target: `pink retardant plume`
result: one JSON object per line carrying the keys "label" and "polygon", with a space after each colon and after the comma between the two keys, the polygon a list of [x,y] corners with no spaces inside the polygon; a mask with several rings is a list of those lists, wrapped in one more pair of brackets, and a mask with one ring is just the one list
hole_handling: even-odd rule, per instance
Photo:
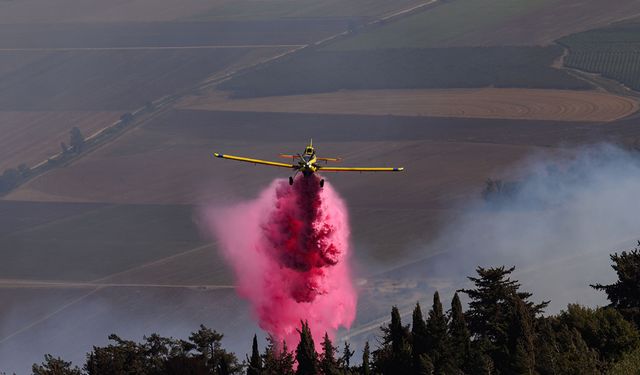
{"label": "pink retardant plume", "polygon": [[349,226],[346,208],[342,200],[327,182],[321,189],[318,176],[312,175],[308,177],[299,176],[291,187],[286,180],[277,179],[255,200],[224,209],[210,208],[206,211],[207,225],[219,242],[224,257],[235,273],[238,294],[250,301],[261,328],[279,340],[285,340],[290,349],[299,342],[299,336],[296,330],[300,325],[301,320],[307,320],[314,338],[319,339],[327,332],[333,339],[339,327],[349,328],[355,318],[357,298],[351,277],[349,265]]}

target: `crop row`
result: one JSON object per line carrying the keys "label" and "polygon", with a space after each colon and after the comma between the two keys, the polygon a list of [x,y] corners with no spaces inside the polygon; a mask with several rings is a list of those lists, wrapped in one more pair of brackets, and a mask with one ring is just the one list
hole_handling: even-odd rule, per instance
{"label": "crop row", "polygon": [[591,86],[550,65],[562,54],[562,48],[558,46],[543,47],[488,47],[366,50],[362,51],[309,51],[234,78],[223,83],[220,88],[232,91],[235,97],[248,97],[326,92],[344,89],[393,89],[505,87],[574,89],[587,89]]}

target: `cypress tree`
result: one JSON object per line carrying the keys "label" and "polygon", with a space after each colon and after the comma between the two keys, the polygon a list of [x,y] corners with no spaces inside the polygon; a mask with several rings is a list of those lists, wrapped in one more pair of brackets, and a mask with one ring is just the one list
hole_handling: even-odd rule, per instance
{"label": "cypress tree", "polygon": [[324,375],[337,375],[339,372],[338,368],[338,364],[335,357],[336,350],[326,332],[322,344],[322,349],[323,351],[321,356],[320,367]]}
{"label": "cypress tree", "polygon": [[433,305],[426,322],[427,344],[427,353],[431,359],[434,366],[434,371],[437,375],[450,372],[451,362],[447,329],[447,320],[444,314],[442,305],[439,297],[439,293],[436,291],[433,298]]}
{"label": "cypress tree", "polygon": [[370,348],[369,343],[370,342],[366,341],[363,352],[362,359],[361,374],[364,375],[369,375],[371,374],[370,361]]}
{"label": "cypress tree", "polygon": [[262,363],[262,359],[258,350],[257,335],[254,335],[252,346],[252,353],[250,359],[248,360],[247,375],[261,375],[263,367]]}
{"label": "cypress tree", "polygon": [[301,329],[298,331],[300,335],[300,341],[296,349],[296,358],[298,365],[296,372],[296,375],[317,375],[319,371],[318,366],[318,361],[314,343],[308,324],[305,320],[304,322],[301,322]]}
{"label": "cypress tree", "polygon": [[452,364],[459,369],[463,370],[467,368],[466,364],[470,354],[470,333],[467,327],[460,299],[458,293],[455,293],[452,301],[451,310],[449,316],[449,328],[450,346],[452,357]]}
{"label": "cypress tree", "polygon": [[423,367],[423,361],[422,356],[427,353],[428,337],[427,327],[421,309],[420,304],[416,302],[416,306],[413,311],[412,318],[412,329],[411,333],[412,341],[412,355],[415,371]]}
{"label": "cypress tree", "polygon": [[278,357],[279,370],[278,375],[295,375],[294,368],[295,360],[292,352],[289,351],[287,346],[286,341],[283,340],[281,347],[282,348]]}
{"label": "cypress tree", "polygon": [[509,356],[511,360],[511,373],[518,374],[533,374],[535,365],[534,337],[532,317],[525,303],[515,294],[512,299],[513,306],[511,322],[508,330],[509,340]]}
{"label": "cypress tree", "polygon": [[434,373],[434,367],[430,357],[426,354],[421,354],[419,358],[418,359],[415,373],[418,375],[433,375]]}
{"label": "cypress tree", "polygon": [[389,324],[380,328],[383,334],[380,347],[373,352],[373,367],[372,371],[377,374],[407,374],[412,372],[413,367],[411,355],[410,336],[409,327],[402,325],[400,314],[396,306],[393,306],[391,313],[391,320]]}

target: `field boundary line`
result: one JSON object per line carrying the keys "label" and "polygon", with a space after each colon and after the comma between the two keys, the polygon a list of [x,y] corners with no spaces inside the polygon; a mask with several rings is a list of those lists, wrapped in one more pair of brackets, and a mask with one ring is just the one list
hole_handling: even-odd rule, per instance
{"label": "field boundary line", "polygon": [[101,283],[112,278],[119,276],[138,270],[150,267],[170,261],[180,257],[200,251],[211,247],[217,243],[215,242],[212,242],[175,254],[146,263],[118,272],[96,279],[92,280],[91,283]]}
{"label": "field boundary line", "polygon": [[263,48],[288,48],[303,47],[307,44],[275,44],[271,45],[267,44],[258,44],[256,45],[206,45],[184,46],[152,46],[108,47],[44,47],[40,48],[36,47],[32,48],[0,48],[0,52],[57,52],[90,51],[120,51],[153,50],[195,50],[218,49],[239,49],[248,48],[252,49]]}
{"label": "field boundary line", "polygon": [[92,295],[97,292],[101,288],[95,288],[95,289],[69,302],[58,308],[52,312],[36,320],[12,333],[7,336],[0,338],[0,344],[2,344],[16,336],[27,331],[41,323],[42,323],[61,312],[84,299]]}
{"label": "field boundary line", "polygon": [[106,283],[84,282],[51,281],[47,280],[32,280],[10,279],[0,279],[0,289],[75,289],[118,288],[158,288],[181,289],[208,290],[234,289],[235,285],[215,284],[169,284],[147,283]]}
{"label": "field boundary line", "polygon": [[[52,161],[56,161],[64,156],[61,152],[51,155],[46,159],[29,168],[31,175],[27,177],[11,190],[13,190],[54,170],[59,166],[67,166],[116,140],[128,132],[135,129],[171,109],[178,101],[191,94],[196,93],[231,79],[236,75],[248,72],[296,53],[312,48],[318,48],[339,38],[351,36],[351,32],[347,30],[333,35],[322,40],[303,45],[296,45],[291,49],[271,57],[256,62],[247,66],[237,68],[221,75],[215,74],[190,87],[161,97],[148,103],[150,107],[144,106],[126,113],[131,118],[126,121],[123,117],[110,125],[95,132],[84,139],[88,142],[86,151],[61,161],[58,165],[48,165]],[[405,17],[440,4],[442,0],[427,0],[426,2],[393,12],[371,21],[360,27],[360,29],[380,26],[400,18]]]}

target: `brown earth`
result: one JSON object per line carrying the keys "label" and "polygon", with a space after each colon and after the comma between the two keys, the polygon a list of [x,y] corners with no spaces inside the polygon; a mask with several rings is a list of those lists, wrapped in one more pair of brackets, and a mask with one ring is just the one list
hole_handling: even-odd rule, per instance
{"label": "brown earth", "polygon": [[[0,213],[33,223],[26,228],[16,224],[0,237],[0,247],[7,249],[2,274],[4,278],[29,279],[87,280],[92,283],[129,285],[93,289],[31,288],[0,288],[0,295],[14,307],[0,311],[4,327],[0,341],[0,360],[35,361],[34,352],[43,353],[66,342],[63,354],[78,361],[91,344],[101,344],[109,332],[121,333],[126,338],[138,339],[145,333],[155,332],[182,337],[202,322],[226,333],[224,345],[242,354],[252,333],[259,330],[251,319],[249,307],[231,291],[172,287],[178,285],[231,284],[234,280],[216,250],[216,245],[205,244],[196,230],[198,204],[224,205],[253,197],[275,177],[287,177],[287,171],[212,159],[209,152],[235,153],[274,159],[279,152],[295,152],[312,136],[320,154],[345,157],[344,165],[395,165],[407,167],[404,174],[334,174],[327,177],[346,200],[353,226],[354,260],[361,298],[358,319],[352,333],[352,342],[371,337],[392,304],[407,308],[417,300],[424,301],[435,286],[446,296],[453,287],[437,279],[407,280],[403,283],[383,277],[386,270],[421,259],[435,250],[423,248],[457,212],[457,206],[477,197],[486,177],[499,177],[508,166],[548,146],[603,140],[615,135],[630,137],[640,134],[633,121],[617,121],[606,126],[580,122],[270,113],[257,113],[175,110],[155,119],[64,168],[54,170],[26,184],[10,195],[11,199],[48,200],[52,203],[2,201]],[[195,205],[178,207],[130,204],[136,202],[157,203],[183,202]],[[116,202],[120,204],[74,204],[60,201]],[[44,219],[37,216],[39,211],[61,213]],[[83,332],[71,336],[64,332]]]}
{"label": "brown earth", "polygon": [[[213,150],[273,159],[279,152],[297,152],[311,136],[322,154],[341,156],[351,165],[389,164],[407,167],[405,174],[381,175],[330,175],[330,181],[347,200],[351,216],[358,277],[362,278],[362,302],[357,324],[361,333],[379,326],[377,319],[393,304],[425,298],[435,285],[448,295],[447,286],[430,279],[429,285],[371,280],[371,276],[426,255],[421,246],[435,236],[440,225],[457,213],[457,206],[477,197],[486,177],[499,177],[507,167],[540,149],[561,144],[587,143],[593,140],[638,137],[640,131],[631,120],[604,125],[581,122],[379,116],[174,110],[98,149],[66,167],[55,169],[27,183],[0,203],[0,246],[3,250],[2,277],[88,281],[99,283],[123,283],[129,286],[88,289],[34,288],[0,289],[5,308],[0,309],[0,362],[4,370],[19,369],[24,372],[46,352],[71,358],[78,364],[91,345],[104,345],[108,333],[115,332],[136,340],[153,331],[182,338],[202,322],[225,333],[224,346],[241,353],[248,349],[251,334],[259,330],[251,318],[249,308],[233,291],[184,288],[161,288],[160,284],[187,285],[234,282],[217,252],[196,233],[198,204],[224,205],[255,196],[273,177],[287,177],[286,171],[211,159]],[[147,99],[146,94],[128,96],[140,71],[111,72],[111,65],[119,66],[117,56],[83,71],[82,65],[95,58],[70,59],[67,71],[59,54],[54,65],[40,64],[37,58],[25,65],[15,62],[0,71],[20,71],[20,79],[0,81],[9,91],[22,95],[20,101],[0,96],[0,108],[76,109],[72,113],[88,114],[107,108],[136,108],[132,101]],[[149,95],[180,88],[183,81],[170,78],[193,67],[216,64],[220,56],[207,58],[192,57],[200,62],[161,63],[149,58],[133,58],[141,71],[157,63],[168,68],[144,80],[168,79],[153,88]],[[51,92],[37,90],[49,81],[61,86],[62,98],[47,98]],[[74,72],[84,75],[84,83],[65,85]],[[28,66],[44,73],[30,82]],[[109,73],[94,79],[87,73],[105,70]],[[78,205],[78,201],[115,203]],[[195,206],[171,206],[166,203],[188,203]],[[28,82],[29,88],[20,89],[20,81]],[[28,93],[37,93],[34,105]],[[50,202],[22,202],[17,200],[38,200]],[[202,72],[208,75],[220,68]],[[166,55],[155,55],[161,62]]]}
{"label": "brown earth", "polygon": [[120,117],[121,112],[96,111],[42,111],[22,112],[0,111],[0,131],[2,135],[0,139],[0,171],[10,168],[14,168],[23,163],[29,166],[33,166],[61,150],[61,141],[69,146],[70,130],[76,126],[81,129],[84,135],[88,136],[101,129],[110,125]]}
{"label": "brown earth", "polygon": [[638,100],[596,91],[585,91],[487,88],[481,89],[405,90],[378,90],[344,91],[322,94],[295,95],[246,99],[229,99],[224,93],[214,92],[210,94],[186,98],[178,107],[186,109],[236,111],[348,114],[377,115],[450,117],[465,118],[490,118],[569,121],[604,122],[616,120],[636,112],[640,107]]}

